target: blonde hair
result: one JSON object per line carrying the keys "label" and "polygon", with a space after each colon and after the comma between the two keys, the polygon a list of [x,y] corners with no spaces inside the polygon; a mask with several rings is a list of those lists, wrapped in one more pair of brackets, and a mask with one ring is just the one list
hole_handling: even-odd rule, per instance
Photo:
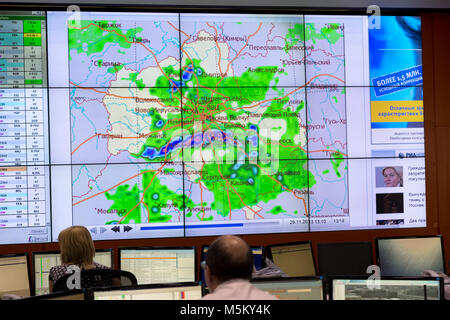
{"label": "blonde hair", "polygon": [[389,166],[384,168],[383,167],[382,173],[383,177],[385,175],[385,171],[388,169],[389,169],[393,170],[398,177],[399,177],[400,181],[400,185],[403,186],[403,168],[401,167],[395,167]]}
{"label": "blonde hair", "polygon": [[83,226],[72,226],[61,231],[58,237],[61,253],[61,260],[63,264],[74,264],[86,269],[92,268],[94,265],[95,247],[91,236],[88,230]]}

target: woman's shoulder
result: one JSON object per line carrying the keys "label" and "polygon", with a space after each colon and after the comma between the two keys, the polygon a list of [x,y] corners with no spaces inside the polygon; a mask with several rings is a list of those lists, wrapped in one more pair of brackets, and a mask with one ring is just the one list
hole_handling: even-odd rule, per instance
{"label": "woman's shoulder", "polygon": [[111,269],[111,268],[102,264],[95,262],[94,263],[95,269]]}
{"label": "woman's shoulder", "polygon": [[52,266],[50,269],[50,273],[54,273],[56,272],[63,271],[67,270],[67,269],[69,265],[63,264],[59,264],[61,265]]}
{"label": "woman's shoulder", "polygon": [[54,266],[50,268],[49,273],[49,279],[55,281],[66,274],[68,271],[68,269],[69,265],[63,264],[55,266]]}

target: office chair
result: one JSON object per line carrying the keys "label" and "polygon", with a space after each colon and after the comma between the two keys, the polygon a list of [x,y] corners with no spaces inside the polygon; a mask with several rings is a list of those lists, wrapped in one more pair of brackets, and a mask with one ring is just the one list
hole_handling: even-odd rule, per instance
{"label": "office chair", "polygon": [[[82,270],[80,273],[80,284],[81,288],[107,287],[122,286],[126,286],[137,285],[137,280],[135,276],[130,272],[122,270],[112,269],[92,269],[88,270]],[[68,283],[75,283],[74,279],[69,279],[74,273],[68,273],[63,276],[56,281],[53,287],[53,292],[67,291],[74,289],[81,289],[75,286],[73,288],[69,288]]]}

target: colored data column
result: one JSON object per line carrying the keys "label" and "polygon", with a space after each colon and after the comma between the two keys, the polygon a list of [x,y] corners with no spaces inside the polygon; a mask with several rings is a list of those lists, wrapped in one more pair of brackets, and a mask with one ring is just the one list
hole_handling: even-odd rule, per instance
{"label": "colored data column", "polygon": [[25,165],[27,158],[26,147],[27,143],[26,105],[25,89],[0,89],[0,165],[14,166],[15,165]]}
{"label": "colored data column", "polygon": [[46,66],[45,58],[42,53],[44,52],[45,40],[45,16],[0,16],[0,87],[13,87],[17,88],[26,85],[45,85],[45,79],[46,75],[43,71]]}
{"label": "colored data column", "polygon": [[43,83],[41,56],[40,57],[42,42],[41,21],[35,20],[25,20],[23,27],[24,50],[25,70],[25,85],[42,85]]}
{"label": "colored data column", "polygon": [[48,174],[47,122],[46,57],[46,27],[45,15],[33,13],[19,15],[15,12],[8,15],[0,15],[0,204],[0,228],[26,228],[27,232],[21,232],[23,238],[15,241],[30,242],[48,241],[48,228],[38,228],[48,226],[49,219],[48,190],[49,181]]}
{"label": "colored data column", "polygon": [[1,228],[16,227],[28,227],[28,197],[27,174],[27,167],[0,167],[0,226]]}
{"label": "colored data column", "polygon": [[[0,23],[0,87],[11,87],[23,84],[24,62],[23,37],[23,20],[1,20]],[[9,19],[9,16],[4,18]]]}

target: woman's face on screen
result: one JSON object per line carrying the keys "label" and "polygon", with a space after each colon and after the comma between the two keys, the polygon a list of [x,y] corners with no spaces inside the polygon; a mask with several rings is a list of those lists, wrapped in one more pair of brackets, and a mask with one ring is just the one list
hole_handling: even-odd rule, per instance
{"label": "woman's face on screen", "polygon": [[401,179],[397,172],[392,168],[386,168],[383,173],[385,186],[388,187],[396,187],[400,185]]}

